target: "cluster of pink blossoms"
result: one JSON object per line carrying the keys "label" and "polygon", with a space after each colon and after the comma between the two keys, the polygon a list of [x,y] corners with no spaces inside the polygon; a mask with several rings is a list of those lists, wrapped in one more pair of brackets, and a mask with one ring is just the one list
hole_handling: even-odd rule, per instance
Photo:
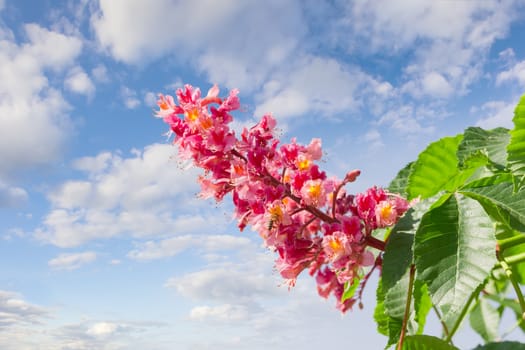
{"label": "cluster of pink blossoms", "polygon": [[170,125],[171,130],[175,135],[174,142],[178,145],[180,157],[191,161],[205,172],[198,178],[202,188],[201,196],[221,201],[226,194],[231,193],[235,209],[234,215],[241,231],[249,224],[264,240],[266,245],[278,253],[276,268],[291,287],[300,273],[305,269],[315,278],[320,296],[327,298],[331,293],[336,297],[338,309],[343,312],[351,308],[356,301],[355,297],[341,301],[346,282],[353,283],[363,277],[363,267],[378,265],[380,261],[367,247],[384,250],[384,243],[370,235],[374,229],[394,225],[408,208],[409,203],[399,196],[388,194],[377,186],[354,196],[345,192],[344,185],[355,180],[360,173],[359,169],[350,171],[343,180],[328,177],[316,163],[322,158],[321,140],[313,139],[308,146],[298,144],[294,138],[289,144],[281,144],[275,136],[276,120],[270,115],[264,115],[259,123],[249,129],[244,128],[239,138],[228,125],[233,119],[230,113],[240,107],[237,90],[232,90],[226,98],[220,99],[218,86],[213,86],[204,98],[199,89],[186,84],[184,89],[177,89],[177,104],[171,96],[159,95],[157,115]]}

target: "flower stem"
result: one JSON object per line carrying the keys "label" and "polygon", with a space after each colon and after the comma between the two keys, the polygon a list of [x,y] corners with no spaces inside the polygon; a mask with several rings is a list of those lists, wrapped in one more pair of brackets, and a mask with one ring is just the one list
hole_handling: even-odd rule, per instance
{"label": "flower stem", "polygon": [[365,239],[367,245],[376,249],[383,251],[385,250],[386,243],[370,235],[367,235]]}
{"label": "flower stem", "polygon": [[413,287],[415,274],[415,266],[413,263],[410,268],[409,281],[408,292],[404,315],[403,320],[401,332],[399,340],[397,347],[397,350],[401,350],[403,346],[404,340],[406,334],[409,316],[410,316],[410,310],[412,294]]}

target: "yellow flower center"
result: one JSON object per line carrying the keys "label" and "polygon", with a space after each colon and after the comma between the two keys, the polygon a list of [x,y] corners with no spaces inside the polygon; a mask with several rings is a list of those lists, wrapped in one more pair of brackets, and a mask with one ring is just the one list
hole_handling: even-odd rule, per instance
{"label": "yellow flower center", "polygon": [[193,122],[198,118],[199,114],[198,110],[197,109],[193,109],[190,111],[186,111],[185,114],[186,118],[190,121]]}
{"label": "yellow flower center", "polygon": [[297,164],[298,169],[302,171],[305,170],[307,170],[310,166],[311,162],[307,159],[301,159],[303,160],[299,160]]}
{"label": "yellow flower center", "polygon": [[338,252],[342,250],[342,245],[340,241],[336,239],[330,240],[330,244],[329,242],[330,247],[334,252]]}
{"label": "yellow flower center", "polygon": [[319,198],[321,194],[321,185],[319,184],[313,184],[308,188],[308,192],[312,198]]}
{"label": "yellow flower center", "polygon": [[379,211],[380,216],[384,221],[392,216],[393,209],[393,206],[390,204],[385,204],[385,205],[381,207]]}
{"label": "yellow flower center", "polygon": [[167,110],[169,108],[167,103],[166,102],[163,102],[159,103],[159,106],[161,110]]}

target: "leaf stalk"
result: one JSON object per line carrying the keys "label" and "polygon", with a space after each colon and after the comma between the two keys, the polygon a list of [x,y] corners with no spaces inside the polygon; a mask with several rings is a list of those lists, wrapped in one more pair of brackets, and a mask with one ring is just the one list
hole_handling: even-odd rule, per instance
{"label": "leaf stalk", "polygon": [[513,287],[517,296],[520,306],[522,314],[522,319],[525,319],[525,299],[518,283],[515,279],[512,270],[507,262],[505,258],[500,258],[500,264],[502,268],[503,268]]}
{"label": "leaf stalk", "polygon": [[498,244],[500,252],[502,252],[506,249],[518,245],[525,243],[525,234],[521,234],[505,239],[503,239],[498,241]]}
{"label": "leaf stalk", "polygon": [[402,326],[401,332],[399,340],[397,347],[397,350],[401,350],[403,346],[404,340],[406,334],[409,316],[410,316],[410,309],[412,298],[413,287],[414,283],[415,271],[415,266],[413,263],[410,268],[409,277],[409,282],[407,299],[405,309]]}
{"label": "leaf stalk", "polygon": [[470,296],[465,305],[462,309],[460,314],[449,333],[446,339],[445,340],[447,343],[451,343],[452,338],[455,333],[459,328],[470,307],[470,305],[477,295],[479,294],[480,290],[478,287]]}

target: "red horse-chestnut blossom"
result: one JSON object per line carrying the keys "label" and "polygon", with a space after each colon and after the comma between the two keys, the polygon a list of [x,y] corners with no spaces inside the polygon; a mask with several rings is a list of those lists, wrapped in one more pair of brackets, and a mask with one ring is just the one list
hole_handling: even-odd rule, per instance
{"label": "red horse-chestnut blossom", "polygon": [[276,120],[270,114],[264,115],[258,123],[249,129],[245,128],[238,137],[229,125],[234,120],[230,113],[240,107],[237,90],[232,90],[226,98],[219,98],[219,89],[214,85],[203,98],[199,89],[186,84],[184,89],[177,90],[177,102],[170,96],[159,95],[157,115],[169,124],[181,157],[190,160],[205,171],[199,178],[202,198],[214,197],[219,202],[229,193],[235,206],[234,213],[240,231],[249,226],[259,233],[266,245],[277,253],[276,268],[292,287],[301,271],[307,270],[316,279],[318,292],[325,299],[331,294],[336,297],[338,309],[343,312],[351,308],[356,301],[355,297],[342,301],[345,284],[364,278],[363,268],[380,263],[369,247],[384,250],[384,242],[372,237],[372,230],[394,225],[410,206],[406,200],[376,187],[354,196],[345,192],[344,184],[355,181],[360,172],[356,170],[350,171],[343,180],[328,177],[319,167],[317,163],[322,157],[321,139],[314,139],[307,145],[301,145],[293,138],[289,144],[281,144],[275,135]]}

